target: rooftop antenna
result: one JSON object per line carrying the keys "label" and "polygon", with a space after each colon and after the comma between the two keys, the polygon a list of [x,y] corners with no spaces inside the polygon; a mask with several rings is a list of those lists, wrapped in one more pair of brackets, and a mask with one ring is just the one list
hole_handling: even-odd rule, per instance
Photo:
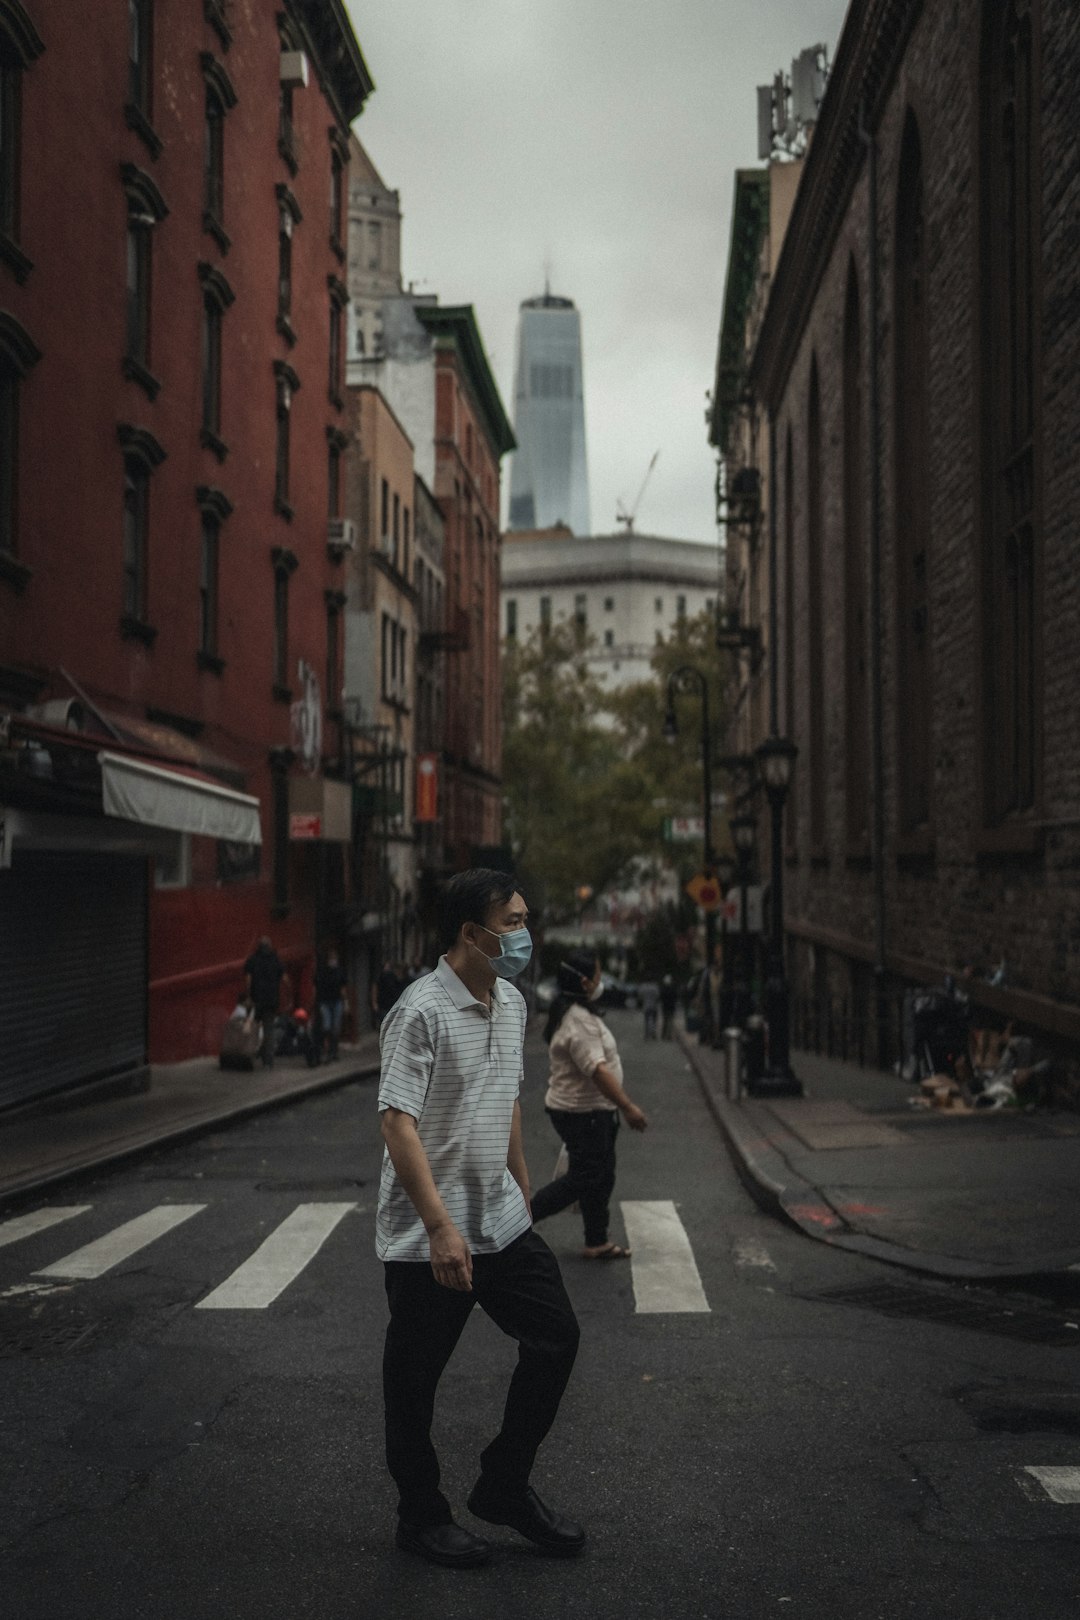
{"label": "rooftop antenna", "polygon": [[544,295],[545,299],[550,298],[551,294],[550,289],[552,265],[550,252],[544,257]]}
{"label": "rooftop antenna", "polygon": [[657,448],[650,461],[646,473],[631,508],[628,511],[621,499],[617,500],[616,522],[624,525],[627,533],[631,535],[634,531],[634,523],[639,506],[660,452]]}

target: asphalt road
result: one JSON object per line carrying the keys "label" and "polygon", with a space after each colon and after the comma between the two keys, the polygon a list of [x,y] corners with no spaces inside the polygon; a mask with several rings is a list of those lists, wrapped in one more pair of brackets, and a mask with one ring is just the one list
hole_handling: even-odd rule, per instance
{"label": "asphalt road", "polygon": [[[1080,1348],[1069,1341],[1067,1301],[1023,1317],[1024,1303],[914,1285],[902,1274],[813,1242],[758,1212],[738,1181],[679,1049],[640,1041],[638,1015],[612,1013],[631,1091],[654,1122],[644,1138],[621,1133],[617,1201],[669,1205],[665,1230],[685,1237],[701,1284],[698,1310],[637,1310],[637,1294],[686,1282],[685,1266],[598,1265],[579,1259],[580,1221],[570,1212],[544,1224],[583,1325],[583,1353],[534,1479],[544,1497],[587,1524],[591,1544],[578,1562],[549,1561],[498,1529],[491,1566],[454,1573],[419,1564],[392,1546],[394,1493],[382,1467],[379,1365],[385,1306],[371,1239],[379,1156],[373,1084],[360,1083],[67,1187],[19,1213],[87,1207],[35,1233],[0,1225],[1,1611],[6,1620],[534,1620],[754,1620],[767,1614],[819,1620],[1074,1619],[1080,1609],[1080,1502],[1055,1502],[1029,1468],[1080,1468]],[[448,1492],[462,1510],[481,1448],[496,1427],[514,1348],[476,1312],[441,1386],[438,1434]],[[526,1139],[535,1184],[551,1173],[558,1144],[542,1111],[544,1048],[531,1035],[526,1061]],[[268,1304],[281,1267],[246,1265],[266,1241],[297,1246],[293,1280]],[[127,1225],[164,1207],[174,1226],[120,1259],[148,1230]],[[969,1322],[927,1320],[942,1303],[971,1307]],[[834,1297],[857,1287],[879,1290],[861,1303]],[[229,1280],[221,1309],[199,1304]],[[1025,1338],[1008,1336],[1007,1305]]]}

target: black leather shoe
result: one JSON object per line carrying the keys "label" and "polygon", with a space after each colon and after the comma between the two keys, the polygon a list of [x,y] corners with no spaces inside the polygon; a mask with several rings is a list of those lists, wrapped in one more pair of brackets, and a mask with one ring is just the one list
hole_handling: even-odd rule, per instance
{"label": "black leather shoe", "polygon": [[468,1499],[467,1508],[476,1517],[489,1523],[510,1526],[546,1552],[561,1556],[576,1556],[585,1545],[586,1535],[582,1526],[548,1508],[531,1487],[521,1495],[512,1497],[489,1495],[479,1483]]}
{"label": "black leather shoe", "polygon": [[487,1541],[452,1522],[428,1526],[413,1526],[399,1520],[395,1540],[400,1548],[414,1553],[434,1563],[449,1567],[472,1567],[486,1563],[490,1557],[490,1546]]}

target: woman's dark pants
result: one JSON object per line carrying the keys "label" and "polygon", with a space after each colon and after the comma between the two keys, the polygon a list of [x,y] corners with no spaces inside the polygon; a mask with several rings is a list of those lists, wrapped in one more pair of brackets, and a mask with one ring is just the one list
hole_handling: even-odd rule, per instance
{"label": "woman's dark pants", "polygon": [[452,1521],[450,1506],[439,1488],[440,1468],[430,1434],[437,1385],[475,1303],[519,1345],[518,1361],[507,1394],[501,1431],[481,1454],[481,1476],[487,1496],[519,1498],[526,1488],[538,1448],[551,1427],[575,1359],[580,1331],[554,1256],[540,1236],[530,1229],[499,1253],[473,1255],[473,1290],[468,1294],[439,1285],[428,1262],[386,1262],[385,1277],[390,1313],[383,1360],[387,1466],[399,1489],[399,1517],[410,1525],[429,1526]]}
{"label": "woman's dark pants", "polygon": [[587,1247],[599,1247],[608,1241],[609,1203],[615,1182],[616,1166],[615,1143],[620,1121],[616,1110],[575,1112],[547,1109],[549,1117],[567,1148],[568,1169],[566,1174],[537,1191],[532,1198],[533,1220],[537,1222],[559,1212],[576,1202],[580,1204]]}

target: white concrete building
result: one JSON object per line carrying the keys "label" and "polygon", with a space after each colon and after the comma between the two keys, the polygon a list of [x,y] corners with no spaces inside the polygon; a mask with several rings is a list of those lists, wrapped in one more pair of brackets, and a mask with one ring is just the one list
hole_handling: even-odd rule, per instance
{"label": "white concrete building", "polygon": [[501,583],[503,635],[508,639],[525,638],[539,625],[578,620],[595,639],[589,667],[611,690],[649,678],[650,660],[658,640],[667,636],[680,619],[715,610],[718,593],[718,550],[695,542],[625,532],[579,538],[563,528],[529,535],[506,534],[503,545]]}

